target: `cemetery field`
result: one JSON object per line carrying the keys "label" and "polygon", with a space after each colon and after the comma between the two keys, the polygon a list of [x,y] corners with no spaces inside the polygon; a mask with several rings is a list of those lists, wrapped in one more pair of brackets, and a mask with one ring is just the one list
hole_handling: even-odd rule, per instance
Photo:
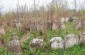
{"label": "cemetery field", "polygon": [[[66,25],[69,25],[68,28],[69,26],[69,29],[65,29],[51,30],[43,31],[44,35],[43,33],[44,41],[44,47],[39,49],[34,49],[29,47],[29,45],[30,41],[34,38],[41,38],[41,36],[40,36],[38,31],[34,32],[36,31],[32,32],[29,33],[31,33],[30,37],[27,41],[26,40],[22,46],[22,51],[23,51],[22,55],[85,55],[85,44],[79,44],[74,46],[70,48],[56,49],[51,49],[50,46],[50,39],[53,37],[62,37],[64,40],[65,35],[66,37],[67,31],[69,33],[73,33],[77,35],[81,32],[85,31],[83,30],[75,30],[74,27],[73,23],[67,23]],[[3,37],[5,41],[9,41],[11,38],[12,33],[15,32],[19,35],[19,39],[23,37],[21,36],[24,36],[24,33],[17,33],[17,31],[15,30],[11,31],[13,32],[9,32],[3,35]],[[7,49],[5,45],[3,48],[0,48],[0,55],[9,55],[13,55],[15,53],[11,53],[11,54],[10,53]],[[70,25],[69,24],[72,24]]]}
{"label": "cemetery field", "polygon": [[1,0],[0,3],[0,55],[85,55],[85,1],[77,0],[44,0],[5,0]]}
{"label": "cemetery field", "polygon": [[[85,45],[84,44],[76,45],[73,47],[65,49],[60,49],[52,50],[49,45],[48,43],[49,43],[50,38],[53,38],[50,36],[54,36],[52,35],[56,36],[57,32],[55,31],[49,31],[46,38],[47,38],[45,42],[45,44],[44,48],[40,49],[35,49],[37,50],[33,49],[30,49],[29,45],[29,41],[35,36],[33,34],[30,39],[25,42],[22,47],[23,51],[23,54],[21,55],[85,55]],[[0,49],[0,55],[10,55],[10,54],[5,47],[1,48]],[[10,39],[10,33],[8,34],[9,36]],[[37,34],[36,35],[37,37]]]}

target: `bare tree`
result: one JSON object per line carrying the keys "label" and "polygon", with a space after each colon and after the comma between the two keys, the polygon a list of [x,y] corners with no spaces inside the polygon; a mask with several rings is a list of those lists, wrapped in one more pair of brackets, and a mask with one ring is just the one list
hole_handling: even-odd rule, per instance
{"label": "bare tree", "polygon": [[0,17],[1,19],[2,11],[2,7],[1,0],[0,1]]}
{"label": "bare tree", "polygon": [[77,5],[77,0],[74,0],[74,10],[76,13]]}
{"label": "bare tree", "polygon": [[36,0],[34,0],[34,5],[33,3],[34,9],[34,16],[36,16]]}
{"label": "bare tree", "polygon": [[17,11],[16,18],[17,22],[19,22],[19,8],[20,10],[19,0],[17,0],[17,5],[16,3],[17,7]]}

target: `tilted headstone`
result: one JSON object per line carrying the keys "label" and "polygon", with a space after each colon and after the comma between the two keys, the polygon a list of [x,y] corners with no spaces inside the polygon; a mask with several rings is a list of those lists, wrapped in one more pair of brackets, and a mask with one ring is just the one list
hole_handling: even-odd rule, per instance
{"label": "tilted headstone", "polygon": [[67,34],[69,35],[66,35],[64,42],[65,40],[65,48],[72,47],[75,45],[79,44],[79,37],[77,35],[71,34]]}
{"label": "tilted headstone", "polygon": [[0,35],[3,34],[5,34],[5,31],[3,26],[0,26]]}
{"label": "tilted headstone", "polygon": [[85,43],[85,32],[84,32],[80,34],[80,43]]}
{"label": "tilted headstone", "polygon": [[52,49],[63,48],[64,48],[64,42],[62,38],[60,37],[53,37],[50,41],[50,45]]}
{"label": "tilted headstone", "polygon": [[59,27],[58,23],[57,25],[55,21],[52,25],[52,30],[57,30]]}
{"label": "tilted headstone", "polygon": [[26,41],[30,38],[30,33],[28,33],[21,39],[20,40],[20,45],[24,45],[22,44]]}
{"label": "tilted headstone", "polygon": [[44,43],[43,39],[42,39],[34,38],[36,39],[32,39],[30,42],[30,47],[33,48],[42,48],[44,44]]}

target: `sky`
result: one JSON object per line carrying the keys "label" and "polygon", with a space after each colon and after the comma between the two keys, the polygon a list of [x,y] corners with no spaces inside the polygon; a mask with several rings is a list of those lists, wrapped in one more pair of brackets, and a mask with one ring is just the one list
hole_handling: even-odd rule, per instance
{"label": "sky", "polygon": [[[17,3],[18,0],[1,0],[1,4],[3,8],[4,11],[12,10],[16,8],[16,5],[18,2]],[[20,5],[25,5],[25,4],[29,7],[27,8],[31,8],[33,5],[33,0],[19,0],[19,2]],[[46,5],[47,4],[51,2],[53,0],[36,0],[36,4],[38,4],[38,6]]]}
{"label": "sky", "polygon": [[[31,8],[33,5],[33,0],[0,0],[2,2],[0,3],[3,8],[3,12],[4,10],[5,12],[10,10],[14,10],[16,7],[17,2],[18,3],[17,1],[19,1],[20,6],[21,5],[27,4],[26,5],[29,7],[27,8]],[[39,7],[40,6],[44,5],[44,6],[50,3],[52,0],[36,0],[36,5],[37,3]],[[68,2],[68,7],[71,9],[75,8],[74,7],[73,3],[74,5],[74,0],[67,0]],[[81,3],[85,0],[77,0],[77,4],[83,4]]]}

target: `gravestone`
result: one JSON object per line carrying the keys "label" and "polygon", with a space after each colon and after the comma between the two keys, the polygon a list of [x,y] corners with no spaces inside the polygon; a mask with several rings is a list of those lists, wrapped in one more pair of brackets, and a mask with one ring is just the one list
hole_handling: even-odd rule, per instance
{"label": "gravestone", "polygon": [[63,48],[64,48],[64,42],[62,38],[60,37],[53,37],[50,41],[50,45],[52,49]]}
{"label": "gravestone", "polygon": [[14,39],[12,40],[8,43],[8,49],[11,53],[15,53],[17,55],[21,55],[22,53],[22,52],[19,40],[18,41],[18,36],[14,34],[12,38]]}
{"label": "gravestone", "polygon": [[34,40],[33,38],[30,42],[30,47],[33,48],[43,48],[44,42],[43,44],[43,39],[42,39],[35,38]]}
{"label": "gravestone", "polygon": [[79,37],[77,35],[71,34],[67,34],[69,35],[66,35],[64,42],[65,40],[65,48],[72,47],[75,45],[79,44]]}

